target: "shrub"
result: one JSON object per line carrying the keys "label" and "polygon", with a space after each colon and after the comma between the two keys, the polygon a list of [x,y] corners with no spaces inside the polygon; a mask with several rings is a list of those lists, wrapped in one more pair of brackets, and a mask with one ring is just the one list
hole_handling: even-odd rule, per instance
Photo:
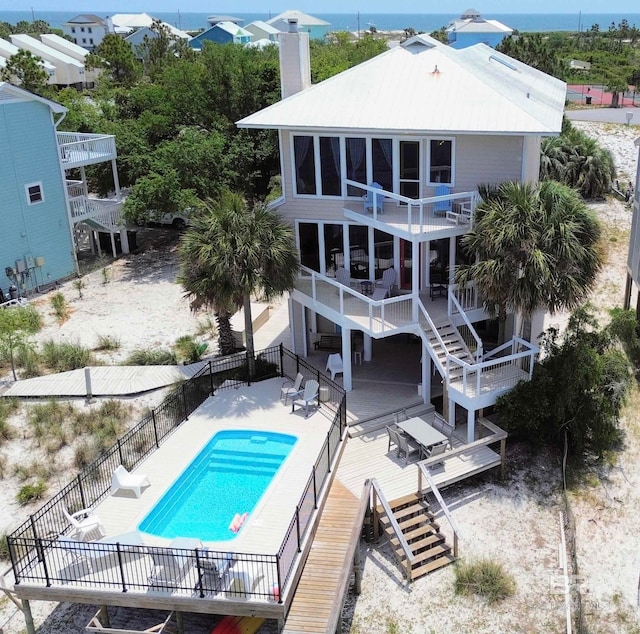
{"label": "shrub", "polygon": [[15,437],[15,430],[11,424],[5,419],[0,418],[0,443],[10,440]]}
{"label": "shrub", "polygon": [[32,406],[28,413],[27,421],[32,431],[33,436],[39,445],[44,441],[65,438],[64,426],[69,419],[73,416],[75,409],[70,403],[63,403],[55,401],[50,401],[43,404],[37,404]]}
{"label": "shrub", "polygon": [[85,287],[85,283],[84,282],[80,277],[73,282],[73,286],[78,292],[79,299],[83,299],[83,292],[82,292]]}
{"label": "shrub", "polygon": [[77,444],[74,453],[74,466],[79,469],[83,469],[93,462],[98,457],[98,453],[97,449],[84,439]]}
{"label": "shrub", "polygon": [[102,280],[103,285],[105,285],[109,283],[110,279],[110,268],[108,267],[103,267],[101,271],[102,275]]}
{"label": "shrub", "polygon": [[455,593],[461,595],[478,595],[484,597],[489,605],[515,594],[516,584],[512,576],[504,570],[500,563],[485,559],[470,563],[459,563],[455,569]]}
{"label": "shrub", "polygon": [[39,376],[42,374],[40,364],[42,359],[34,346],[27,342],[23,342],[16,350],[16,365],[22,369],[21,376],[23,378],[29,378]]}
{"label": "shrub", "polygon": [[15,399],[2,399],[0,402],[0,443],[3,441],[10,440],[15,437],[15,430],[8,420],[8,417],[19,409],[19,402]]}
{"label": "shrub", "polygon": [[9,551],[7,539],[7,533],[2,533],[0,536],[0,559],[5,560],[9,559]]}
{"label": "shrub", "polygon": [[68,317],[69,315],[69,308],[67,304],[66,300],[63,294],[58,292],[51,296],[50,301],[54,314],[60,324],[64,322]]}
{"label": "shrub", "polygon": [[0,479],[4,479],[7,472],[8,463],[8,459],[6,455],[2,454],[0,454]]}
{"label": "shrub", "polygon": [[141,348],[133,351],[121,365],[176,365],[176,357],[174,352],[164,349],[155,349]]}
{"label": "shrub", "polygon": [[98,335],[98,343],[95,349],[97,351],[114,351],[119,349],[121,345],[120,341],[117,337],[110,335]]}
{"label": "shrub", "polygon": [[176,355],[179,360],[191,363],[199,361],[208,348],[208,344],[206,343],[196,342],[193,337],[188,334],[177,339],[174,345]]}
{"label": "shrub", "polygon": [[44,342],[42,349],[42,357],[46,366],[55,371],[62,372],[85,367],[85,366],[95,364],[95,359],[91,351],[77,343],[64,342],[60,343],[49,340]]}
{"label": "shrub", "polygon": [[41,499],[47,490],[47,485],[43,480],[39,480],[32,484],[23,485],[16,496],[16,499],[20,505],[27,505],[29,502]]}

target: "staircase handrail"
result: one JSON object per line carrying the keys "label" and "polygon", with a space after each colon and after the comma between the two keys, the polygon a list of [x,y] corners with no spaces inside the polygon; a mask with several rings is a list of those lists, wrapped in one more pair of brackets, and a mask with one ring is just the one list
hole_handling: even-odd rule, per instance
{"label": "staircase handrail", "polygon": [[[375,493],[386,514],[404,552],[407,559],[407,578],[411,579],[411,565],[414,558],[414,553],[406,540],[389,504],[381,489],[379,484],[374,477],[370,481],[372,489]],[[375,504],[373,505],[374,515],[376,512]]]}
{"label": "staircase handrail", "polygon": [[453,308],[455,308],[462,318],[464,323],[468,328],[476,343],[476,349],[475,358],[477,362],[483,359],[483,342],[476,332],[454,293],[451,286],[448,295],[448,313],[449,317],[453,317]]}
{"label": "staircase handrail", "polygon": [[419,471],[418,474],[418,491],[422,493],[422,478],[424,477],[432,493],[433,493],[439,504],[452,529],[454,536],[454,556],[458,557],[458,539],[463,539],[462,533],[457,524],[452,516],[433,479],[427,468],[424,464],[418,462]]}
{"label": "staircase handrail", "polygon": [[[509,348],[514,349],[514,343],[519,343],[527,347],[531,351],[535,353],[539,353],[539,347],[519,337],[515,336],[510,340],[495,348],[485,353],[481,361],[485,361],[489,359],[497,353]],[[503,360],[506,357],[502,357]],[[511,354],[516,354],[512,352]]]}
{"label": "staircase handrail", "polygon": [[[445,361],[451,356],[447,350],[446,346],[430,316],[423,305],[421,301],[417,301],[419,312],[421,311],[438,342],[446,354]],[[430,351],[434,348],[426,338],[423,328],[419,325],[419,332],[426,346]],[[437,355],[432,355],[432,357],[436,363],[440,365],[442,371],[444,372],[445,368],[441,361],[437,359]],[[448,382],[448,371],[447,373],[447,384]]]}

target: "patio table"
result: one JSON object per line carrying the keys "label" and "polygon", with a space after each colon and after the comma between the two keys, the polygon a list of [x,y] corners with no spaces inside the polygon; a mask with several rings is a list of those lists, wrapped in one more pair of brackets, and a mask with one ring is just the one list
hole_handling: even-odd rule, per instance
{"label": "patio table", "polygon": [[425,449],[432,446],[448,440],[446,436],[434,428],[425,421],[419,417],[414,417],[398,423],[398,427],[424,447]]}

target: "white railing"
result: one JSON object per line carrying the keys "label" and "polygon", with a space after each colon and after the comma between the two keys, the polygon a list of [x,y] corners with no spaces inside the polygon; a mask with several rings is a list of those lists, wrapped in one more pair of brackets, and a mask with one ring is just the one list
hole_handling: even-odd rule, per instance
{"label": "white railing", "polygon": [[112,135],[100,135],[65,132],[58,132],[57,137],[60,161],[64,164],[67,163],[81,163],[89,161],[94,162],[101,159],[106,160],[116,157],[116,152],[115,137]]}
{"label": "white railing", "polygon": [[463,307],[459,302],[454,292],[454,287],[450,285],[448,296],[448,314],[451,318],[455,315],[460,315],[463,321],[462,325],[457,327],[458,331],[470,352],[474,354],[476,361],[481,361],[483,357],[483,344],[481,339],[476,332],[472,324],[468,318]]}
{"label": "white railing", "polygon": [[364,328],[373,334],[389,333],[410,326],[414,323],[412,315],[412,296],[406,295],[376,301],[352,288],[348,287],[305,266],[301,266],[300,270],[302,274],[295,284],[295,288],[319,303],[323,304],[339,313],[356,324],[358,328]]}
{"label": "white railing", "polygon": [[449,285],[448,289],[449,305],[448,309],[449,315],[453,315],[452,310],[451,299],[454,295],[460,308],[458,310],[461,312],[478,309],[478,296],[475,282],[471,281],[463,286],[457,284]]}
{"label": "white railing", "polygon": [[418,321],[420,328],[420,332],[426,346],[429,351],[434,362],[438,368],[440,373],[448,383],[448,378],[442,361],[435,352],[433,345],[429,340],[429,334],[433,334],[440,346],[447,356],[449,356],[446,346],[439,333],[430,316],[421,302],[418,302]]}
{"label": "white railing", "polygon": [[71,214],[72,218],[75,223],[87,220],[92,220],[108,228],[118,227],[122,224],[121,213],[123,203],[120,201],[104,201],[96,199],[92,199],[81,196],[70,200]]}
{"label": "white railing", "polygon": [[[421,234],[433,229],[434,223],[445,226],[449,223],[455,225],[460,224],[459,217],[463,216],[469,220],[465,224],[469,227],[473,225],[473,219],[475,208],[480,200],[478,192],[464,192],[440,196],[433,196],[420,199],[413,199],[399,194],[347,179],[343,182],[349,186],[356,187],[364,192],[361,215],[372,216],[374,221],[386,222],[383,211],[379,210],[378,207],[384,207],[384,201],[396,201],[399,209],[404,209],[406,214],[407,231],[412,234]],[[369,195],[370,191],[372,204],[370,210],[365,208],[366,201]],[[457,213],[456,209],[464,209],[469,211],[463,214]]]}
{"label": "white railing", "polygon": [[69,199],[85,196],[85,189],[82,181],[72,180],[66,180],[67,191]]}

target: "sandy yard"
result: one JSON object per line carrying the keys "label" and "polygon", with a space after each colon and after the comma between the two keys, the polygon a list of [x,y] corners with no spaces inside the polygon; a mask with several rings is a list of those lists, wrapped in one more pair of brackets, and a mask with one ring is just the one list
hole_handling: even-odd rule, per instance
{"label": "sandy yard", "polygon": [[[517,581],[516,596],[488,608],[482,600],[453,595],[454,568],[450,566],[407,587],[387,544],[363,544],[364,562],[363,593],[358,597],[349,596],[343,616],[345,630],[354,634],[496,632],[565,632],[561,569],[558,562],[560,535],[560,469],[548,455],[531,456],[525,448],[507,444],[507,477],[501,481],[497,474],[485,475],[445,490],[444,497],[461,529],[460,554],[464,560],[490,556],[504,565]],[[118,351],[100,354],[103,362],[118,362],[137,347],[169,347],[178,336],[205,331],[203,315],[193,315],[176,280],[175,233],[168,246],[155,245],[139,254],[99,266],[84,277],[83,299],[69,282],[61,288],[71,308],[71,317],[60,326],[52,316],[48,295],[34,302],[45,316],[46,326],[37,338],[76,341],[94,348],[99,336],[110,335],[121,341]],[[572,508],[576,517],[578,560],[585,618],[590,632],[638,632],[640,625],[637,603],[638,576],[640,569],[638,514],[640,510],[640,395],[635,391],[622,422],[627,434],[627,445],[614,464],[592,477],[580,490],[572,493]],[[592,205],[604,223],[607,263],[592,299],[604,318],[608,307],[621,305],[625,279],[625,266],[631,215],[624,203],[611,200]],[[12,468],[39,455],[25,419],[29,404],[25,403],[11,421],[18,434],[0,446],[0,454],[6,462],[0,495],[0,530],[11,531],[42,503],[19,507],[14,497],[20,485]],[[638,149],[632,145],[639,128],[607,124],[575,123],[613,150],[621,183],[634,175]],[[39,634],[73,634],[82,632],[95,606],[32,603]],[[0,598],[0,633],[18,634],[24,631],[23,617],[6,598]],[[60,469],[52,476],[49,492],[54,493],[74,475],[69,447],[60,450]],[[135,423],[142,409],[161,401],[163,391],[131,399],[130,424]],[[114,622],[152,625],[148,613],[113,610]],[[187,632],[209,632],[213,618],[194,616],[187,621]],[[262,627],[261,634],[276,632],[272,622]],[[210,341],[210,351],[215,353],[215,341],[204,333],[199,338]],[[76,401],[77,408],[89,407],[82,401]],[[101,272],[106,266],[109,283]],[[158,236],[161,229],[148,234]]]}

